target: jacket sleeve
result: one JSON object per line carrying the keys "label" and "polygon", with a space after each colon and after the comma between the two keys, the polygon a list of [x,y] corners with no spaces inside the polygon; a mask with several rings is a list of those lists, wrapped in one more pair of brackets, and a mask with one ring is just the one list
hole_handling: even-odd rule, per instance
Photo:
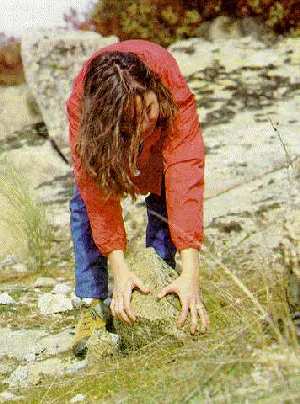
{"label": "jacket sleeve", "polygon": [[204,144],[194,96],[180,72],[177,63],[175,62],[174,70],[169,70],[166,83],[170,88],[177,103],[179,110],[174,121],[173,129],[168,131],[162,151],[165,177],[168,220],[171,238],[177,249],[192,248],[200,249],[204,238],[203,215],[204,185],[204,169],[205,165],[204,152]]}
{"label": "jacket sleeve", "polygon": [[102,255],[107,256],[112,250],[126,250],[127,241],[122,213],[122,208],[120,202],[120,198],[114,197],[106,198],[92,178],[82,166],[79,158],[75,152],[75,142],[79,126],[78,102],[70,97],[65,104],[65,109],[69,123],[69,140],[70,146],[76,185],[85,204],[91,227],[93,239],[99,251]]}

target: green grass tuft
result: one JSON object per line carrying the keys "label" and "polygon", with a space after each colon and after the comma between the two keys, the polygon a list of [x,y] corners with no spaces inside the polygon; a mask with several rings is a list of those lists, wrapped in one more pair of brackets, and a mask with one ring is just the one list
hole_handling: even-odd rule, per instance
{"label": "green grass tuft", "polygon": [[13,165],[5,158],[1,158],[0,163],[0,219],[1,227],[6,231],[7,239],[14,240],[9,247],[13,249],[12,254],[20,256],[17,258],[26,263],[29,270],[37,270],[43,268],[48,259],[51,243],[54,237],[54,232],[49,221],[45,207],[37,199],[26,177]]}

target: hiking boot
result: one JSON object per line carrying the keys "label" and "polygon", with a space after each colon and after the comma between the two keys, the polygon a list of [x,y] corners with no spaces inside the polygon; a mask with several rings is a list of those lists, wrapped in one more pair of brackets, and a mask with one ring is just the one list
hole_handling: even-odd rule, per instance
{"label": "hiking boot", "polygon": [[94,330],[106,329],[106,323],[110,316],[109,307],[100,299],[92,299],[90,306],[84,305],[80,308],[80,315],[79,320],[75,328],[75,334],[72,349],[73,352],[76,357],[85,357],[87,350],[87,343]]}

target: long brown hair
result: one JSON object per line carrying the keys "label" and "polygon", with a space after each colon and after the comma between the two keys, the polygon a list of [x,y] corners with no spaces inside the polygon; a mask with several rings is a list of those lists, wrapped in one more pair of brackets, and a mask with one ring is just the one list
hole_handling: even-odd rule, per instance
{"label": "long brown hair", "polygon": [[[159,105],[159,116],[156,124],[164,130],[171,125],[178,108],[172,97],[171,93],[162,83],[158,75],[146,66],[137,55],[131,52],[122,52],[114,51],[104,53],[94,58],[88,67],[81,106],[80,125],[77,142],[75,148],[87,172],[108,196],[114,194],[122,197],[128,193],[135,201],[136,197],[131,177],[135,174],[140,142],[141,144],[142,137],[141,127],[145,111],[144,96],[145,92],[151,90],[155,92]],[[142,107],[139,112],[135,107],[135,98],[138,94],[142,99]]]}

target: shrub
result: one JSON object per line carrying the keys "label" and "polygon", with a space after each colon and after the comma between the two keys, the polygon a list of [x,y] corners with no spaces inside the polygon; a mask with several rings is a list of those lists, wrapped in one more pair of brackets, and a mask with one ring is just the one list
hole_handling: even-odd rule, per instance
{"label": "shrub", "polygon": [[281,33],[290,31],[291,32],[300,28],[300,5],[299,0],[280,0],[282,1],[274,0],[238,0],[237,4],[236,13],[239,16],[253,15],[262,16],[265,21],[267,26],[271,28],[276,32],[280,32]]}
{"label": "shrub", "polygon": [[298,32],[300,27],[300,5],[298,0],[239,0],[235,2],[228,0],[212,0],[208,2],[201,0],[125,0],[121,2],[117,0],[103,0],[96,4],[90,16],[90,24],[94,26],[96,31],[105,36],[116,35],[122,40],[136,38],[147,39],[167,46],[179,39],[197,36],[197,29],[201,22],[212,19],[219,15],[229,15],[238,17],[251,16],[261,16],[268,27],[279,33],[288,32]]}
{"label": "shrub", "polygon": [[24,83],[25,81],[21,55],[21,43],[16,38],[12,37],[7,38],[3,33],[0,37],[0,85],[18,85]]}
{"label": "shrub", "polygon": [[137,1],[133,0],[113,1],[105,0],[96,4],[90,18],[95,27],[95,30],[105,36],[116,35],[122,40],[134,38],[141,38],[151,40],[165,46],[167,46],[179,38],[193,36],[202,19],[197,10],[185,9],[182,1],[162,0],[153,0]]}

